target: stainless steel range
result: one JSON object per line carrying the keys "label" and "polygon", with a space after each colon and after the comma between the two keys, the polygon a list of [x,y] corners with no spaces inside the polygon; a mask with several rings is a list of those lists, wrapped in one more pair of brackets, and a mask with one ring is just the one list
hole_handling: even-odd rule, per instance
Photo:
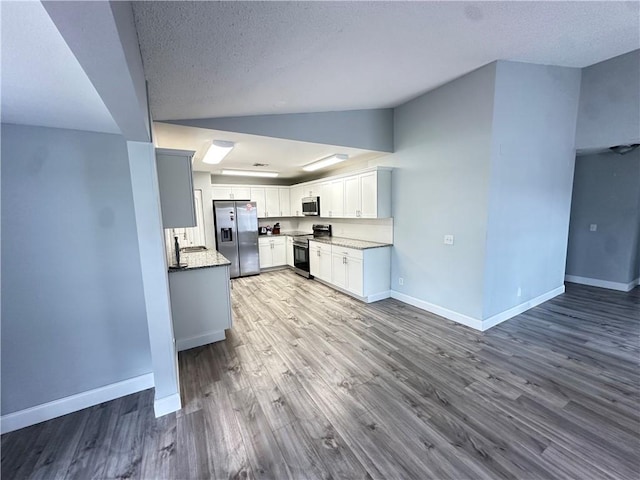
{"label": "stainless steel range", "polygon": [[331,236],[332,234],[332,229],[331,225],[314,224],[313,227],[313,235],[294,236],[293,239],[294,271],[298,274],[307,278],[312,278],[310,273],[309,254],[309,240],[313,240],[315,238]]}

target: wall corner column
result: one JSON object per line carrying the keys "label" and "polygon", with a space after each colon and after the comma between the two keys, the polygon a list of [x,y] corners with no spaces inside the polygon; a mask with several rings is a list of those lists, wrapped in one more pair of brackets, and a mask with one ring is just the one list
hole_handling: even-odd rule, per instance
{"label": "wall corner column", "polygon": [[138,241],[151,354],[155,388],[154,409],[156,417],[176,411],[181,408],[177,354],[175,347],[168,282],[168,269],[166,261],[154,147],[152,143],[144,142],[128,141],[127,145]]}

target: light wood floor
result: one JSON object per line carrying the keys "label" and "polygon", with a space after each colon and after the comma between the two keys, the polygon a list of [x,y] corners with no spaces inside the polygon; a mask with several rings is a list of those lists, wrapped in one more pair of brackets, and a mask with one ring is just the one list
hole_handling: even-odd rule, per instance
{"label": "light wood floor", "polygon": [[482,334],[391,299],[366,305],[286,270],[233,281],[234,326],[226,341],[180,353],[183,411],[157,419],[153,418],[152,391],[143,392],[2,436],[2,478],[145,478],[394,479],[570,479],[637,479],[640,468],[640,390],[639,380],[640,289],[625,293],[567,284],[567,293]]}

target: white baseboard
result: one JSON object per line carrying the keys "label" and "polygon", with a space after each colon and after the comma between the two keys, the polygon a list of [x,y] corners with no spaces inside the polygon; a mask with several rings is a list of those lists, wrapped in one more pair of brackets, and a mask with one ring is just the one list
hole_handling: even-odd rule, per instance
{"label": "white baseboard", "polygon": [[154,387],[154,378],[152,372],[122,381],[59,399],[12,413],[0,417],[0,430],[2,434],[32,425],[80,410],[108,401]]}
{"label": "white baseboard", "polygon": [[225,330],[218,331],[209,332],[196,336],[183,339],[176,339],[176,347],[177,351],[181,351],[186,350],[226,339]]}
{"label": "white baseboard", "polygon": [[514,317],[561,294],[565,292],[565,286],[563,285],[536,297],[528,301],[518,305],[498,314],[492,316],[482,321],[482,330],[484,331],[509,319]]}
{"label": "white baseboard", "polygon": [[154,402],[154,409],[155,417],[157,418],[179,410],[181,409],[181,399],[179,393],[176,393],[155,401]]}
{"label": "white baseboard", "polygon": [[374,302],[388,298],[390,298],[391,294],[391,291],[385,291],[370,295],[367,297],[367,303],[371,303]]}
{"label": "white baseboard", "polygon": [[411,305],[480,331],[484,331],[526,311],[564,292],[565,288],[563,285],[530,300],[493,316],[483,320],[471,317],[419,299],[404,294],[396,291],[391,290],[391,297]]}
{"label": "white baseboard", "polygon": [[593,278],[570,275],[565,275],[565,281],[572,283],[574,283],[604,288],[627,292],[631,290],[636,286],[640,284],[640,277],[628,283],[615,282],[597,279]]}
{"label": "white baseboard", "polygon": [[477,330],[482,330],[482,321],[478,319],[450,310],[445,308],[393,290],[391,292],[391,297],[400,301],[443,317],[461,324],[468,326]]}

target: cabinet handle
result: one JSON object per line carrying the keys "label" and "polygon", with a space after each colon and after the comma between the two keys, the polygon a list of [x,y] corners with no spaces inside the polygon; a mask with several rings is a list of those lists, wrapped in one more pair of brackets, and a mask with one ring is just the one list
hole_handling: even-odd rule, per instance
{"label": "cabinet handle", "polygon": [[346,264],[346,257],[343,257],[343,264]]}
{"label": "cabinet handle", "polygon": [[234,194],[232,193],[230,193],[230,199],[234,199]]}
{"label": "cabinet handle", "polygon": [[320,250],[317,250],[317,256],[320,257]]}

